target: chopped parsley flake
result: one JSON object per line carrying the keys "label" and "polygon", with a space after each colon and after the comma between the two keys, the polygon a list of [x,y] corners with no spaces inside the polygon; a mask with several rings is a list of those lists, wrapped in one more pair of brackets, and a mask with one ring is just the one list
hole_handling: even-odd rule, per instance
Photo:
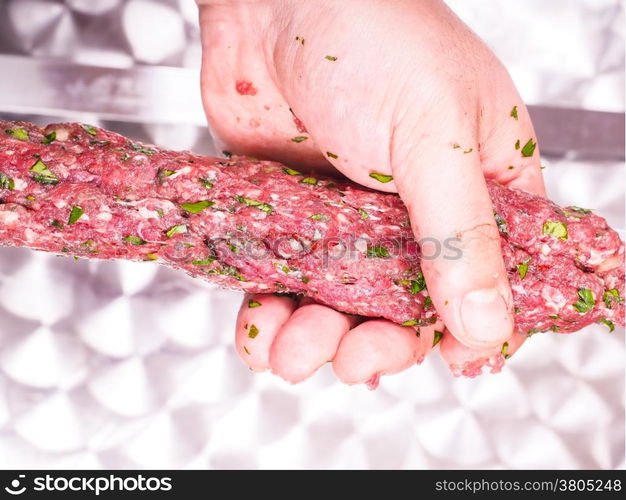
{"label": "chopped parsley flake", "polygon": [[311,185],[316,185],[318,184],[318,180],[314,178],[310,177],[305,177],[298,182]]}
{"label": "chopped parsley flake", "polygon": [[151,148],[146,147],[140,144],[129,142],[129,147],[134,151],[150,156],[155,153],[155,150]]}
{"label": "chopped parsley flake", "polygon": [[326,59],[330,61],[334,61],[333,62],[337,60],[337,57],[336,56],[326,55],[325,58]]}
{"label": "chopped parsley flake", "polygon": [[508,226],[505,219],[496,212],[494,210],[494,216],[499,232],[506,236],[508,236]]}
{"label": "chopped parsley flake", "polygon": [[549,235],[562,240],[568,240],[568,233],[567,226],[563,223],[559,221],[553,221],[547,220],[543,225],[543,235]]}
{"label": "chopped parsley flake", "polygon": [[254,207],[265,212],[269,215],[273,214],[273,209],[271,205],[255,200],[247,198],[241,196],[237,196],[236,198],[238,202],[242,203],[250,207]]}
{"label": "chopped parsley flake", "polygon": [[613,322],[612,321],[605,318],[601,318],[598,322],[603,324],[607,326],[609,329],[609,331],[610,333],[614,331],[615,330],[615,326]]}
{"label": "chopped parsley flake", "polygon": [[252,339],[256,338],[259,333],[259,329],[253,324],[251,325],[250,326],[248,332],[248,337]]}
{"label": "chopped parsley flake", "polygon": [[254,308],[262,306],[262,305],[260,302],[252,300],[251,299],[248,303],[248,307],[250,308]]}
{"label": "chopped parsley flake", "polygon": [[528,269],[528,265],[531,261],[531,257],[530,257],[526,259],[521,263],[516,265],[520,279],[524,279],[527,273]]}
{"label": "chopped parsley flake", "polygon": [[443,336],[443,333],[440,331],[435,331],[434,334],[433,343],[433,347],[437,345],[440,341]]}
{"label": "chopped parsley flake", "polygon": [[97,130],[94,126],[86,124],[81,124],[81,127],[89,134],[93,136],[94,136],[97,134]]}
{"label": "chopped parsley flake", "polygon": [[510,116],[514,118],[516,120],[518,120],[518,110],[516,104],[512,109],[510,113]]}
{"label": "chopped parsley flake", "polygon": [[401,323],[402,326],[414,326],[418,324],[418,321],[415,319],[410,319],[412,320],[403,321],[405,322]]}
{"label": "chopped parsley flake", "polygon": [[520,145],[520,140],[518,139],[515,144],[515,149],[518,150],[519,150],[521,146]]}
{"label": "chopped parsley flake", "polygon": [[603,294],[603,300],[605,304],[608,309],[613,309],[613,304],[620,304],[624,302],[624,299],[620,297],[619,292],[616,288],[612,288],[614,289],[605,290]]}
{"label": "chopped parsley flake", "polygon": [[122,237],[123,241],[131,244],[139,246],[144,245],[148,242],[139,237],[134,235],[130,235],[123,238]]}
{"label": "chopped parsley flake", "polygon": [[202,186],[203,185],[206,189],[210,189],[214,187],[214,184],[210,181],[207,179],[202,178],[198,178],[198,180]]}
{"label": "chopped parsley flake", "polygon": [[43,140],[40,142],[43,144],[49,144],[56,140],[56,131],[52,131],[51,133],[47,134]]}
{"label": "chopped parsley flake", "polygon": [[308,139],[308,137],[306,136],[297,136],[291,138],[291,141],[296,143],[300,143]]}
{"label": "chopped parsley flake", "polygon": [[79,206],[73,206],[70,212],[69,218],[67,223],[68,225],[72,225],[76,223],[82,216],[84,214],[84,210]]}
{"label": "chopped parsley flake", "polygon": [[177,172],[175,170],[165,169],[159,169],[157,175],[158,178],[160,182],[163,182],[166,178],[171,176]]}
{"label": "chopped parsley flake", "polygon": [[168,229],[165,234],[169,238],[173,237],[174,235],[179,234],[187,233],[187,226],[184,224],[178,224],[180,225],[175,225]]}
{"label": "chopped parsley flake", "polygon": [[57,219],[53,219],[50,224],[52,226],[57,228],[58,229],[63,229],[64,226],[62,222]]}
{"label": "chopped parsley flake", "polygon": [[7,129],[5,130],[6,134],[12,136],[12,137],[21,141],[26,141],[30,139],[30,138],[29,134],[27,130],[23,128],[18,128],[16,129]]}
{"label": "chopped parsley flake", "polygon": [[209,207],[214,205],[213,201],[206,200],[202,200],[194,203],[183,203],[179,206],[185,211],[193,214],[198,213]]}
{"label": "chopped parsley flake", "polygon": [[427,296],[424,301],[423,307],[424,309],[430,307],[432,304],[432,298],[429,296]]}
{"label": "chopped parsley flake", "polygon": [[147,261],[151,261],[158,260],[158,255],[155,253],[149,253],[145,255],[145,257]]}
{"label": "chopped parsley flake", "polygon": [[521,155],[524,157],[532,157],[536,147],[536,143],[534,143],[531,137],[528,141],[523,147],[521,151]]}
{"label": "chopped parsley flake", "polygon": [[51,184],[53,185],[58,183],[58,179],[56,175],[39,159],[38,159],[34,165],[30,167],[30,171],[34,173],[33,178],[36,181],[42,184]]}
{"label": "chopped parsley flake", "polygon": [[164,210],[161,208],[156,208],[155,211],[160,218],[163,218],[164,216]]}
{"label": "chopped parsley flake", "polygon": [[368,212],[361,208],[358,208],[358,212],[360,215],[362,219],[369,219],[369,216]]}
{"label": "chopped parsley flake", "polygon": [[199,266],[208,266],[212,264],[216,259],[215,257],[207,257],[207,258],[199,260],[192,260],[192,265]]}
{"label": "chopped parsley flake", "polygon": [[338,156],[335,154],[331,152],[327,151],[326,153],[327,157],[334,159],[338,159]]}
{"label": "chopped parsley flake", "polygon": [[384,174],[375,172],[371,172],[368,176],[382,183],[387,183],[393,180],[393,176],[391,175]]}
{"label": "chopped parsley flake", "polygon": [[13,179],[5,175],[0,172],[0,189],[3,189],[14,190],[15,184]]}
{"label": "chopped parsley flake", "polygon": [[128,161],[130,159],[130,155],[129,154],[125,152],[120,156],[120,160],[123,161]]}
{"label": "chopped parsley flake", "polygon": [[425,280],[423,273],[420,272],[417,276],[417,279],[413,280],[410,281],[410,285],[409,292],[412,294],[416,294],[427,288]]}
{"label": "chopped parsley flake", "polygon": [[368,258],[384,258],[389,257],[389,252],[387,248],[383,246],[372,246],[367,248],[367,253],[366,253]]}
{"label": "chopped parsley flake", "polygon": [[328,220],[329,218],[327,215],[323,214],[314,214],[309,217],[312,220]]}
{"label": "chopped parsley flake", "polygon": [[302,175],[299,171],[292,169],[288,167],[283,167],[282,170],[285,174],[292,176],[298,176]]}
{"label": "chopped parsley flake", "polygon": [[305,276],[303,276],[299,279],[304,283],[307,284],[310,280],[311,279]]}
{"label": "chopped parsley flake", "polygon": [[232,152],[225,150],[223,150],[222,153],[223,156],[227,158],[231,158],[232,156]]}
{"label": "chopped parsley flake", "polygon": [[583,218],[585,214],[586,215],[592,213],[592,210],[579,207],[575,206],[571,206],[563,209],[564,214],[570,217]]}
{"label": "chopped parsley flake", "polygon": [[590,289],[584,288],[578,288],[578,294],[579,300],[572,306],[580,313],[585,313],[591,311],[594,307],[596,302],[593,293]]}
{"label": "chopped parsley flake", "polygon": [[507,359],[511,356],[508,353],[509,346],[508,342],[505,342],[502,346],[501,350],[501,354],[503,355],[505,359]]}

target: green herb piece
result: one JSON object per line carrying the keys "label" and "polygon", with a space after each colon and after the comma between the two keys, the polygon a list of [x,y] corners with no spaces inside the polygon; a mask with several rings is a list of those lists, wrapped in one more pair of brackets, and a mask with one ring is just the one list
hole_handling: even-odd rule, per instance
{"label": "green herb piece", "polygon": [[524,157],[530,157],[532,156],[534,152],[536,147],[536,143],[534,143],[531,137],[528,141],[523,147],[521,150],[521,155]]}
{"label": "green herb piece", "polygon": [[402,326],[414,326],[418,324],[418,321],[415,319],[410,319],[412,320],[403,321],[405,322],[401,323]]}
{"label": "green herb piece", "polygon": [[81,217],[84,213],[84,210],[79,206],[73,206],[70,212],[69,218],[67,224],[70,225],[75,224]]}
{"label": "green herb piece", "polygon": [[262,305],[260,302],[252,300],[251,299],[248,303],[248,307],[250,308],[254,308],[262,306]]}
{"label": "green herb piece", "polygon": [[494,211],[494,216],[499,232],[506,236],[508,236],[508,226],[504,218]]}
{"label": "green herb piece", "polygon": [[49,144],[56,140],[56,131],[52,131],[51,133],[47,134],[43,140],[40,142],[43,144]]}
{"label": "green herb piece", "polygon": [[371,172],[368,176],[382,183],[387,183],[393,180],[393,176],[375,172]]}
{"label": "green herb piece", "polygon": [[519,314],[521,311],[522,310],[518,307],[515,307],[514,310],[514,314]]}
{"label": "green herb piece", "polygon": [[430,307],[432,304],[432,298],[429,296],[427,296],[424,301],[423,307],[424,309]]}
{"label": "green herb piece", "polygon": [[214,205],[213,201],[206,200],[202,200],[194,203],[183,203],[179,206],[185,211],[189,213],[195,214],[200,212],[209,207]]}
{"label": "green herb piece", "polygon": [[188,242],[183,242],[183,246],[187,248],[194,248],[195,246],[195,244]]}
{"label": "green herb piece", "polygon": [[328,220],[329,218],[327,215],[323,214],[314,214],[309,217],[312,220]]}
{"label": "green herb piece", "polygon": [[97,134],[97,130],[94,126],[86,124],[81,124],[81,127],[89,134],[93,136],[94,136]]}
{"label": "green herb piece", "polygon": [[291,141],[296,143],[300,143],[308,139],[308,137],[306,136],[297,136],[291,138]]}
{"label": "green herb piece", "polygon": [[175,170],[165,169],[159,169],[157,175],[157,177],[161,183],[168,177],[169,177],[176,173],[176,171]]}
{"label": "green herb piece", "polygon": [[612,288],[614,289],[605,290],[603,294],[603,300],[605,304],[608,309],[613,309],[613,304],[620,304],[624,302],[624,299],[620,297],[619,292],[616,288]]}
{"label": "green herb piece", "polygon": [[304,283],[307,284],[310,280],[310,278],[303,276],[299,279]]}
{"label": "green herb piece", "polygon": [[387,248],[383,246],[372,246],[367,248],[367,253],[366,253],[368,258],[384,258],[389,257],[389,252]]}
{"label": "green herb piece", "polygon": [[292,176],[298,176],[302,175],[299,171],[292,169],[288,167],[283,167],[282,170],[285,174]]}
{"label": "green herb piece", "polygon": [[615,326],[613,322],[612,321],[605,318],[601,318],[598,322],[603,324],[607,326],[609,329],[609,331],[610,333],[614,331],[615,330]]}
{"label": "green herb piece", "polygon": [[502,346],[501,350],[501,354],[503,355],[505,359],[507,359],[511,356],[508,353],[509,346],[508,342],[505,342]]}
{"label": "green herb piece", "polygon": [[141,238],[137,236],[133,235],[129,235],[122,238],[123,241],[137,246],[145,245],[147,242]]}
{"label": "green herb piece", "polygon": [[229,241],[228,243],[227,241],[227,245],[232,252],[237,254],[240,253],[240,248],[233,243]]}
{"label": "green herb piece", "polygon": [[253,324],[251,324],[249,329],[248,332],[248,337],[252,339],[256,338],[259,333],[259,329]]}
{"label": "green herb piece", "polygon": [[120,157],[121,161],[128,161],[130,159],[130,155],[129,154],[125,152]]}
{"label": "green herb piece", "polygon": [[200,178],[198,178],[198,180],[206,189],[210,189],[214,187],[214,184],[210,181],[206,179]]}
{"label": "green herb piece", "polygon": [[563,209],[564,215],[578,218],[582,218],[585,216],[584,215],[592,213],[592,210],[579,207],[575,206],[571,206]]}
{"label": "green herb piece", "polygon": [[302,179],[298,182],[310,185],[316,185],[318,184],[318,180],[314,178],[310,177],[306,177]]}
{"label": "green herb piece", "polygon": [[410,285],[409,292],[412,294],[416,294],[427,288],[427,287],[423,273],[420,272],[417,276],[417,279],[413,280],[410,281]]}
{"label": "green herb piece", "polygon": [[130,142],[129,147],[134,151],[150,156],[154,154],[155,150],[151,148],[146,147],[140,144]]}
{"label": "green herb piece", "polygon": [[106,146],[111,144],[111,141],[107,140],[93,140],[89,143],[93,145]]}
{"label": "green herb piece", "polygon": [[57,228],[58,229],[63,229],[64,227],[63,223],[57,219],[53,219],[50,224],[52,226]]}
{"label": "green herb piece", "polygon": [[58,179],[56,175],[39,159],[38,159],[34,165],[30,167],[30,171],[34,173],[33,178],[36,181],[42,184],[51,184],[53,185],[58,183]]}
{"label": "green herb piece", "polygon": [[326,153],[327,157],[334,159],[338,159],[338,156],[335,154],[331,152],[327,151]]}
{"label": "green herb piece", "polygon": [[434,334],[433,343],[433,347],[437,345],[440,341],[443,336],[443,332],[439,331],[435,331]]}
{"label": "green herb piece", "polygon": [[161,208],[156,208],[155,211],[160,218],[163,218],[164,216],[164,210]]}
{"label": "green herb piece", "polygon": [[232,153],[232,152],[226,150],[222,150],[222,155],[227,158],[231,158],[233,156]]}
{"label": "green herb piece", "polygon": [[560,316],[557,314],[553,314],[548,316],[550,317],[548,318],[555,319],[560,319]]}
{"label": "green herb piece", "polygon": [[594,307],[596,303],[593,293],[590,289],[584,288],[578,288],[578,294],[579,300],[572,306],[580,313],[585,313],[591,311]]}
{"label": "green herb piece", "polygon": [[94,240],[89,239],[80,244],[83,247],[88,251],[92,253],[96,253],[97,251],[96,244]]}
{"label": "green herb piece", "polygon": [[520,140],[518,139],[515,144],[515,149],[518,150],[519,150],[521,146],[520,145]]}
{"label": "green herb piece", "polygon": [[514,118],[516,120],[518,120],[518,110],[516,104],[512,109],[510,113],[510,116]]}
{"label": "green herb piece", "polygon": [[553,221],[547,220],[543,225],[543,234],[552,236],[559,239],[564,240],[568,240],[568,233],[567,226],[563,223],[559,221]]}
{"label": "green herb piece", "polygon": [[216,259],[215,257],[207,257],[207,258],[199,260],[192,260],[192,265],[199,266],[208,266],[212,264]]}
{"label": "green herb piece", "polygon": [[30,139],[30,138],[29,134],[27,130],[23,128],[18,128],[16,129],[7,129],[5,130],[6,134],[7,134],[18,140],[22,141],[26,141]]}
{"label": "green herb piece", "polygon": [[37,198],[35,196],[31,195],[27,195],[26,198],[27,199],[31,201],[33,201]]}
{"label": "green herb piece", "polygon": [[158,255],[155,253],[149,253],[145,255],[146,260],[149,261],[153,261],[158,260]]}
{"label": "green herb piece", "polygon": [[245,204],[246,206],[258,208],[258,209],[263,211],[270,215],[273,213],[273,209],[271,205],[255,200],[247,198],[241,196],[237,196],[236,199],[241,203]]}
{"label": "green herb piece", "polygon": [[325,58],[326,59],[330,61],[336,61],[337,59],[337,57],[336,56],[326,55]]}
{"label": "green herb piece", "polygon": [[13,179],[5,175],[0,172],[0,189],[7,189],[11,191],[14,190],[15,184],[15,183]]}
{"label": "green herb piece", "polygon": [[180,234],[187,233],[187,226],[184,224],[178,224],[180,225],[175,225],[168,229],[165,234],[169,238],[173,237],[176,234]]}
{"label": "green herb piece", "polygon": [[369,216],[368,212],[361,208],[358,208],[358,212],[360,215],[362,219],[369,219]]}
{"label": "green herb piece", "polygon": [[516,265],[520,279],[524,279],[527,273],[528,269],[528,265],[531,261],[531,257],[530,257],[526,259],[521,263]]}

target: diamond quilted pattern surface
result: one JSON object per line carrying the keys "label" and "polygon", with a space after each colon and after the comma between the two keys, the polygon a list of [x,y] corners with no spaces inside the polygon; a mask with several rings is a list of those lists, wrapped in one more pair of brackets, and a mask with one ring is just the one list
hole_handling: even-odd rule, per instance
{"label": "diamond quilted pattern surface", "polygon": [[[269,374],[252,374],[238,359],[233,348],[233,327],[240,294],[222,290],[155,265],[78,261],[17,249],[0,248],[0,468],[279,468],[283,467],[526,468],[611,468],[624,467],[624,331],[594,326],[571,336],[535,335],[498,375],[469,380],[452,378],[437,355],[398,376],[384,378],[377,391],[339,385],[328,367],[303,384],[292,387]],[[449,1],[510,66],[524,96],[534,103],[560,104],[623,111],[623,3],[595,0],[576,2],[527,0],[518,2]],[[120,68],[141,64],[199,66],[195,5],[189,0],[50,0],[0,0],[0,52]],[[545,162],[548,187],[554,201],[594,207],[615,227],[624,228],[624,172],[621,163],[580,162],[564,159]],[[210,152],[212,143],[205,130],[192,127],[102,122],[98,123],[159,145]],[[529,29],[529,46],[523,61],[507,35],[512,28]],[[21,116],[42,123],[55,117]],[[562,11],[569,23],[554,23]],[[0,110],[0,117],[17,118]]]}

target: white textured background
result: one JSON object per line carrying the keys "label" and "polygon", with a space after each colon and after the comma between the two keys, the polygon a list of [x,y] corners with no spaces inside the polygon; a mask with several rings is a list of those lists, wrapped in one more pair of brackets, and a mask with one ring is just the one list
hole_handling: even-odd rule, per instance
{"label": "white textured background", "polygon": [[[252,374],[238,361],[233,349],[233,325],[240,295],[214,289],[201,282],[150,264],[81,262],[4,247],[0,251],[0,468],[62,468],[385,467],[612,468],[624,466],[624,331],[594,326],[571,336],[535,335],[500,374],[471,380],[453,379],[437,356],[400,375],[383,379],[377,391],[341,386],[327,367],[307,383],[292,387],[268,374]],[[508,67],[528,103],[624,111],[624,3],[614,0],[450,0],[451,6],[492,46]],[[197,67],[199,63],[195,6],[191,0],[0,0],[0,52],[127,69],[139,64]],[[545,160],[549,191],[554,201],[593,207],[616,227],[624,229],[624,168],[620,163]],[[174,137],[166,126],[146,124],[140,133],[163,146],[194,147],[200,135],[192,126]]]}

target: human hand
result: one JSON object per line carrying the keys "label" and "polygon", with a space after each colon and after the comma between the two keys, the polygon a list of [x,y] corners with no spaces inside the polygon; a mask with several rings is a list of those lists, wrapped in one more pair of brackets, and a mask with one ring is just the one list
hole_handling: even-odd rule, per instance
{"label": "human hand", "polygon": [[[454,260],[423,245],[422,267],[431,299],[447,329],[441,347],[445,359],[452,364],[497,353],[513,334],[512,297],[501,254],[499,234],[484,179],[489,177],[505,185],[544,195],[536,138],[526,109],[508,74],[493,54],[440,0],[324,0],[309,2],[293,0],[199,1],[203,48],[202,87],[204,106],[213,134],[232,152],[276,160],[303,168],[336,170],[365,187],[399,193],[407,207],[417,239],[442,242],[455,237],[463,257]],[[441,325],[423,328],[417,338],[414,329],[379,320],[363,321],[309,301],[299,304],[286,297],[259,296],[245,298],[237,325],[239,355],[254,369],[269,369],[291,382],[301,381],[330,359],[338,376],[347,383],[362,382],[403,369],[426,356]],[[252,339],[245,325],[255,325],[260,332]],[[255,343],[254,354],[248,354],[244,340]],[[263,306],[249,307],[250,301]]]}

